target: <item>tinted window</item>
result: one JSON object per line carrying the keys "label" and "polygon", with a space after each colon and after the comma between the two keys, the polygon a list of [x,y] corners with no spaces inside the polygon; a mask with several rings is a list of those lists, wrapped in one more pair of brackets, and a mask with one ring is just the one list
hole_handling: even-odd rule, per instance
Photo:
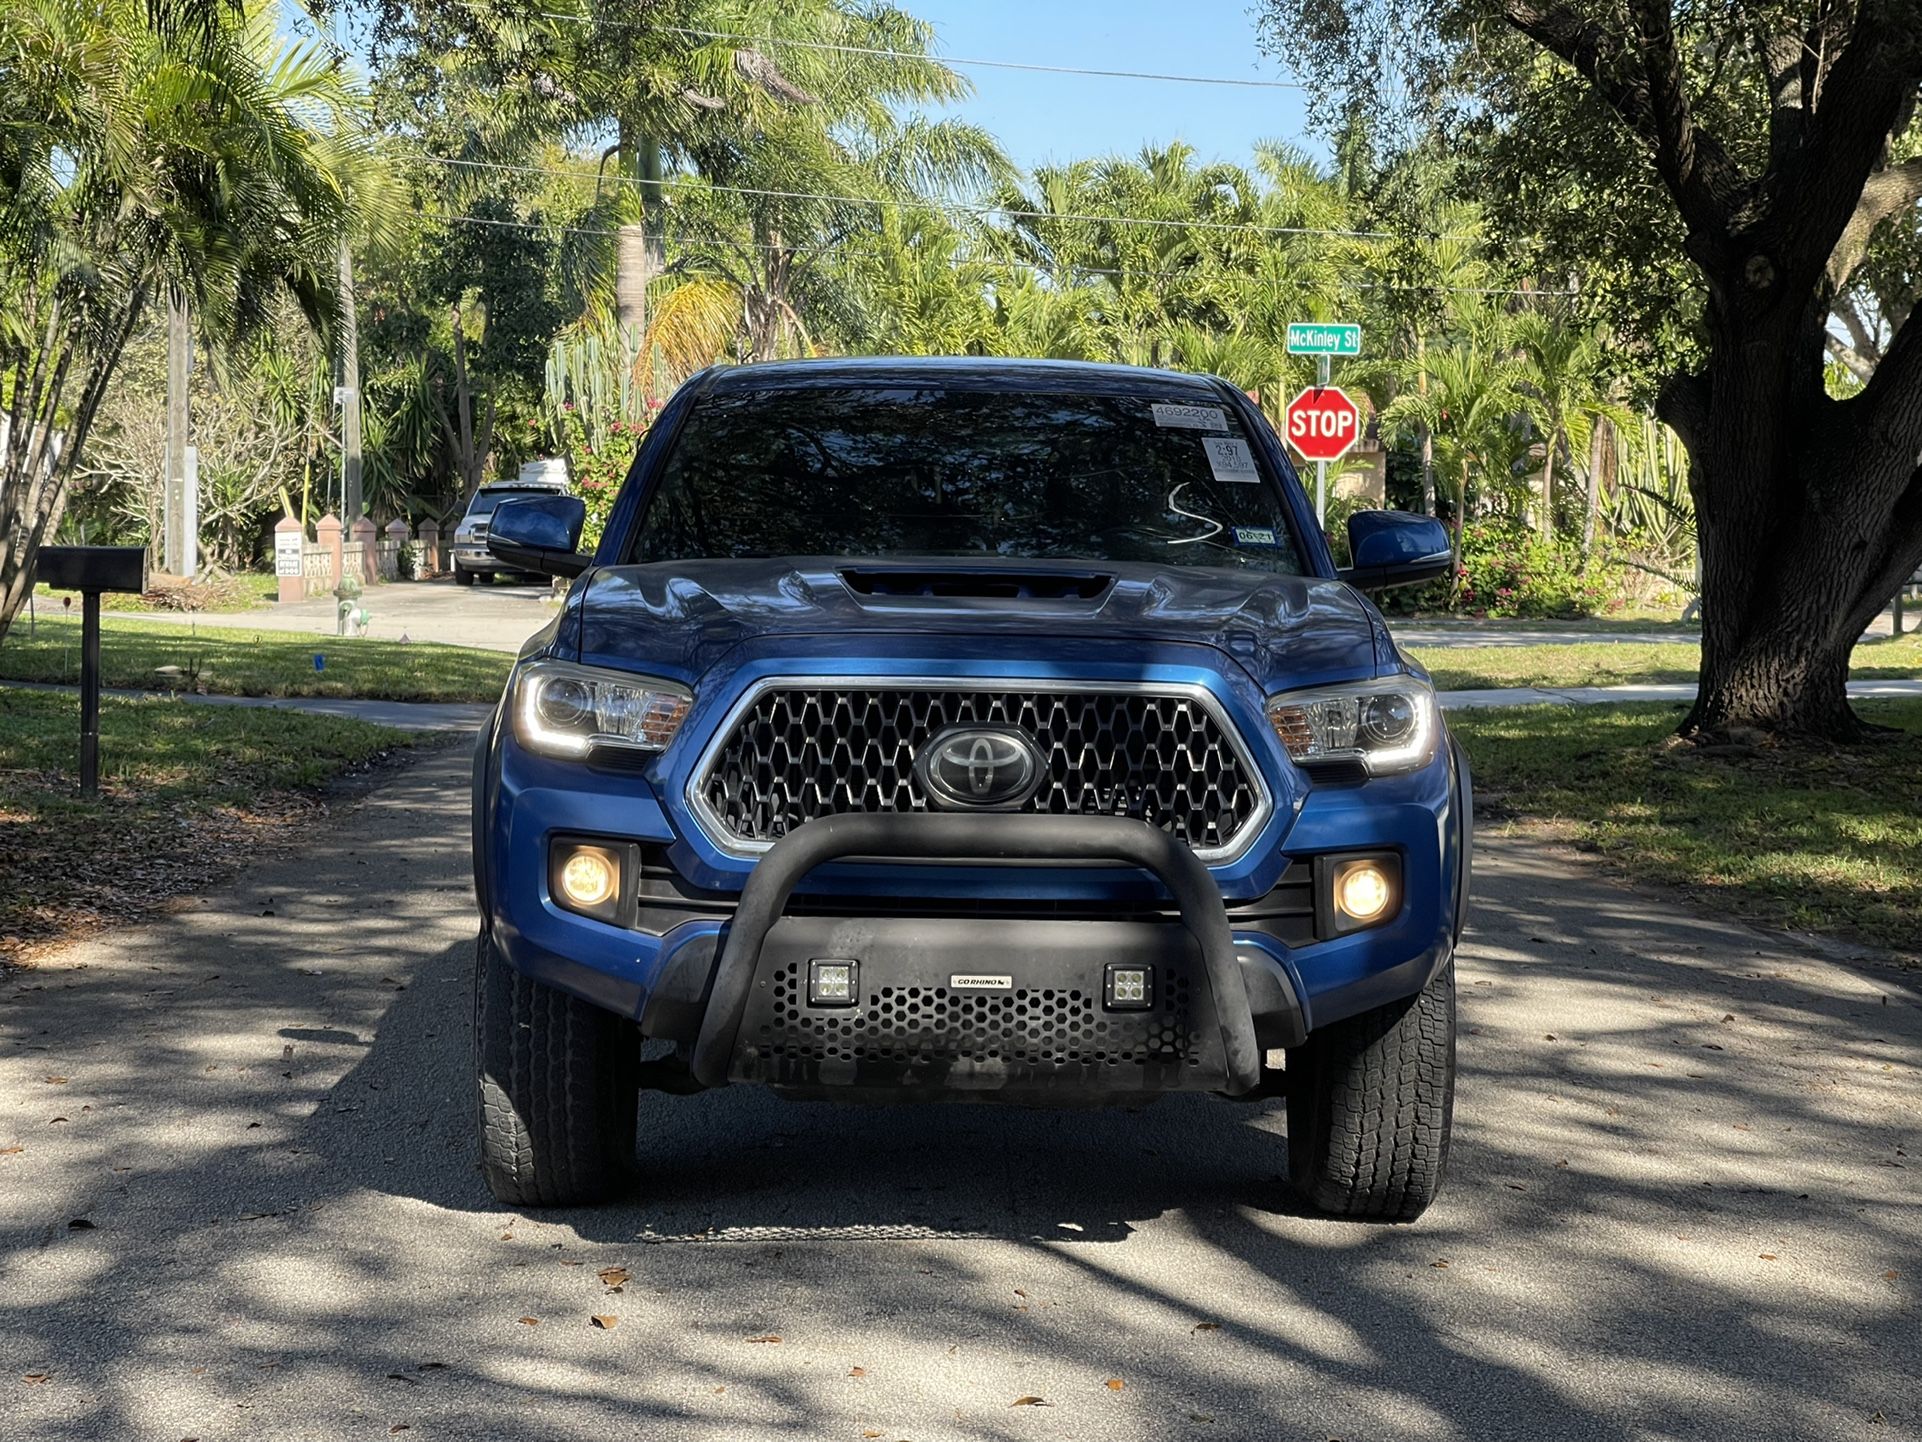
{"label": "tinted window", "polygon": [[551,488],[531,488],[489,487],[476,492],[465,514],[466,519],[486,517],[503,501],[538,496],[552,496],[558,492]]}
{"label": "tinted window", "polygon": [[920,387],[739,391],[702,399],[681,430],[643,518],[632,558],[642,562],[791,555],[1065,558],[1302,572],[1276,483],[1253,472],[1253,449],[1230,410],[1184,405],[1161,420],[1198,422],[1202,428],[1158,421],[1153,397],[991,392]]}

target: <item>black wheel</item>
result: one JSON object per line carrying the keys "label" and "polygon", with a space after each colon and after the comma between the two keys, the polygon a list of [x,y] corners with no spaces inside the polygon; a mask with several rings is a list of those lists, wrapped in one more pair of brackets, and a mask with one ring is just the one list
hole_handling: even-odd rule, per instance
{"label": "black wheel", "polygon": [[457,584],[467,586],[473,585],[476,579],[474,573],[456,564],[453,569],[453,576]]}
{"label": "black wheel", "polygon": [[639,1034],[626,1019],[518,974],[501,959],[484,932],[477,945],[475,1049],[483,1171],[492,1194],[503,1203],[524,1207],[594,1204],[622,1192],[633,1170],[638,1088]]}
{"label": "black wheel", "polygon": [[1347,1217],[1412,1222],[1436,1198],[1445,1174],[1451,1126],[1456,1054],[1454,968],[1452,958],[1419,995],[1331,1025],[1287,1053],[1289,1178],[1296,1191],[1321,1211]]}

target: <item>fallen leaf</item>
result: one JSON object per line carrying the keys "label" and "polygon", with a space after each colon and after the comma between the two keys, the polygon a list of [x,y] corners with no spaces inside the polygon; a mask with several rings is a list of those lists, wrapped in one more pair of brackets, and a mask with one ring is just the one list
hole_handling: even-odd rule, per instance
{"label": "fallen leaf", "polygon": [[778,1344],[782,1342],[782,1337],[776,1334],[766,1334],[745,1339],[750,1343],[757,1344]]}
{"label": "fallen leaf", "polygon": [[724,1395],[727,1390],[725,1386],[717,1386],[711,1389],[714,1395]]}
{"label": "fallen leaf", "polygon": [[861,1434],[864,1439],[873,1439],[881,1437],[883,1435],[879,1430],[873,1429],[865,1429]]}
{"label": "fallen leaf", "polygon": [[1206,1321],[1195,1324],[1191,1329],[1191,1334],[1206,1331],[1213,1331],[1220,1330],[1222,1325],[1218,1322]]}
{"label": "fallen leaf", "polygon": [[852,1367],[848,1375],[855,1378],[866,1377],[865,1367],[857,1366]]}
{"label": "fallen leaf", "polygon": [[596,1328],[603,1330],[613,1330],[618,1324],[618,1317],[613,1315],[593,1315],[590,1319],[592,1325]]}
{"label": "fallen leaf", "polygon": [[10,1155],[22,1153],[25,1149],[23,1145],[15,1145],[0,1149],[0,1155]]}
{"label": "fallen leaf", "polygon": [[96,1224],[87,1218],[72,1218],[67,1225],[70,1230],[87,1230],[96,1229]]}
{"label": "fallen leaf", "polygon": [[1773,1261],[1778,1259],[1777,1254],[1763,1253],[1759,1255],[1760,1259]]}
{"label": "fallen leaf", "polygon": [[1450,1263],[1445,1259],[1438,1259],[1430,1264],[1431,1268],[1438,1269],[1448,1269]]}
{"label": "fallen leaf", "polygon": [[1556,1034],[1548,1033],[1544,1035],[1546,1040],[1554,1041],[1558,1039]]}
{"label": "fallen leaf", "polygon": [[1023,1289],[1015,1288],[1014,1291],[1014,1295],[1025,1299],[1028,1295]]}
{"label": "fallen leaf", "polygon": [[518,1319],[520,1324],[527,1326],[534,1326],[539,1325],[540,1318],[529,1316],[523,1316]]}
{"label": "fallen leaf", "polygon": [[1884,1280],[1894,1281],[1900,1276],[1899,1271],[1892,1269],[1887,1271],[1883,1274]]}
{"label": "fallen leaf", "polygon": [[390,1435],[394,1435],[405,1431],[410,1430],[410,1424],[402,1423],[396,1423],[389,1428]]}
{"label": "fallen leaf", "polygon": [[63,1085],[68,1084],[69,1078],[65,1076],[55,1075],[49,1075],[42,1078],[45,1083],[51,1085]]}
{"label": "fallen leaf", "polygon": [[48,1121],[47,1125],[62,1124],[68,1122],[68,1118],[64,1115],[54,1117]]}
{"label": "fallen leaf", "polygon": [[41,1384],[46,1382],[52,1374],[45,1371],[37,1371],[24,1374],[23,1381],[30,1384]]}
{"label": "fallen leaf", "polygon": [[505,1231],[500,1234],[500,1240],[505,1241],[509,1241],[513,1239],[513,1234],[509,1231]]}
{"label": "fallen leaf", "polygon": [[1105,1384],[1108,1389],[1115,1392],[1122,1391],[1125,1387],[1125,1382],[1121,1379],[1117,1377],[1108,1379]]}
{"label": "fallen leaf", "polygon": [[1188,1415],[1190,1420],[1195,1422],[1208,1423],[1213,1422],[1214,1418],[1212,1414],[1190,1413]]}
{"label": "fallen leaf", "polygon": [[1009,1407],[1036,1406],[1050,1406],[1054,1405],[1041,1397],[1033,1395],[1024,1395],[1011,1403]]}
{"label": "fallen leaf", "polygon": [[611,1288],[617,1288],[623,1286],[631,1277],[626,1267],[610,1266],[600,1270],[597,1274],[602,1283]]}

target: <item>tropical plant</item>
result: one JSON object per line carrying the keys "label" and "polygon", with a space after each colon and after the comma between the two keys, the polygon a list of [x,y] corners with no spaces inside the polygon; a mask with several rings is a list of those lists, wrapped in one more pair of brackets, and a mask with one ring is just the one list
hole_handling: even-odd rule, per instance
{"label": "tropical plant", "polygon": [[35,550],[58,524],[72,478],[130,337],[152,313],[171,302],[188,305],[203,344],[222,349],[260,329],[277,295],[291,291],[315,320],[327,313],[339,237],[352,206],[342,176],[365,151],[355,121],[358,97],[330,57],[316,46],[280,38],[273,7],[163,0],[0,0],[0,333],[0,390],[7,408],[0,443],[0,636],[24,600]]}

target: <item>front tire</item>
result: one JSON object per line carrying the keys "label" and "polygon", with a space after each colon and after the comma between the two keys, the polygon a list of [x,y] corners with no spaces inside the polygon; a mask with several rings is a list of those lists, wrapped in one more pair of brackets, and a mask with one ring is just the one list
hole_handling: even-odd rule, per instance
{"label": "front tire", "polygon": [[475,573],[464,568],[456,563],[453,569],[453,576],[457,585],[470,586],[475,583]]}
{"label": "front tire", "polygon": [[1361,1219],[1413,1221],[1437,1196],[1445,1174],[1451,1128],[1456,1056],[1455,968],[1452,958],[1418,995],[1334,1024],[1288,1052],[1288,1142],[1290,1182],[1303,1198],[1325,1213]]}
{"label": "front tire", "polygon": [[482,1166],[494,1198],[516,1207],[583,1205],[609,1200],[625,1189],[633,1169],[638,1093],[639,1036],[631,1024],[619,1016],[521,975],[504,962],[484,932],[477,943],[475,1048]]}

